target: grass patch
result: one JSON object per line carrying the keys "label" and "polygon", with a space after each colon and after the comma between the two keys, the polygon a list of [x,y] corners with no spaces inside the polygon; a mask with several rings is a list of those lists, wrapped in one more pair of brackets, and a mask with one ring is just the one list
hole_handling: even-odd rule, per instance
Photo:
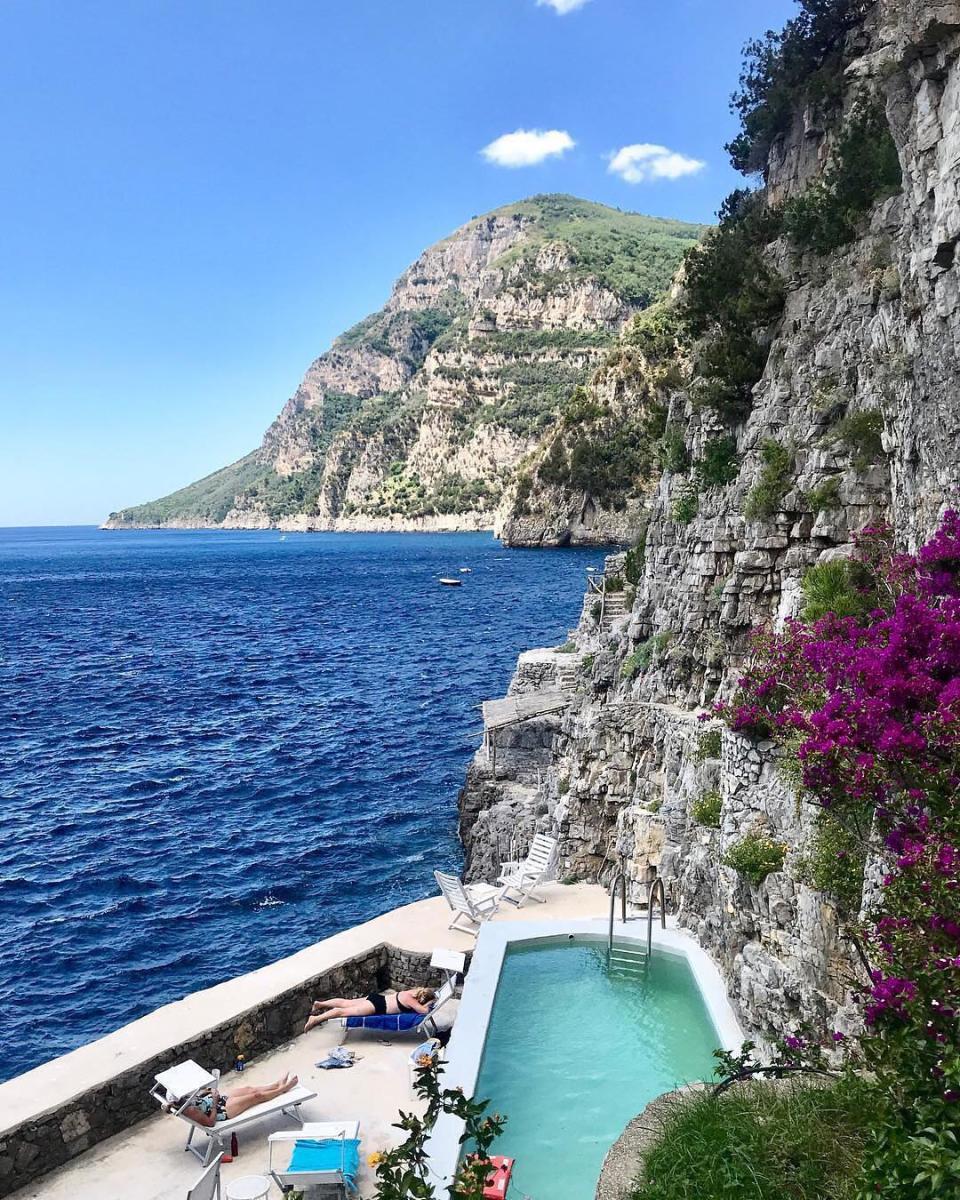
{"label": "grass patch", "polygon": [[877,410],[865,410],[843,417],[826,436],[825,440],[832,443],[838,443],[850,453],[852,467],[859,473],[863,473],[885,457],[882,443],[883,425],[883,417]]}
{"label": "grass patch", "polygon": [[804,575],[801,586],[804,598],[803,620],[812,624],[828,614],[843,618],[848,617],[862,619],[876,606],[877,597],[868,572],[859,564],[846,560],[834,560],[818,564],[810,568]]}
{"label": "grass patch", "polygon": [[717,790],[709,790],[700,794],[691,806],[691,815],[698,824],[711,828],[719,828],[721,823],[722,803],[721,793]]}
{"label": "grass patch", "polygon": [[676,424],[667,427],[657,446],[657,457],[663,469],[672,473],[682,473],[687,469],[690,463],[689,451],[686,445],[683,432]]}
{"label": "grass patch", "polygon": [[867,1085],[846,1079],[830,1086],[812,1086],[796,1083],[778,1087],[761,1084],[739,1086],[717,1097],[705,1092],[678,1104],[646,1159],[631,1200],[791,1200],[855,1200],[874,1107]]}
{"label": "grass patch", "polygon": [[671,510],[673,518],[679,525],[687,525],[696,517],[699,511],[699,497],[694,487],[686,486],[674,503]]}
{"label": "grass patch", "polygon": [[710,759],[720,759],[722,750],[722,730],[718,728],[704,730],[700,733],[695,754],[695,761],[700,764]]}
{"label": "grass patch", "polygon": [[724,865],[731,868],[755,886],[760,886],[769,874],[782,870],[786,854],[786,847],[763,835],[752,833],[748,833],[729,848],[721,860]]}
{"label": "grass patch", "polygon": [[764,519],[773,516],[778,510],[792,483],[793,456],[790,450],[774,439],[766,439],[761,446],[760,453],[762,468],[759,480],[746,497],[744,512],[748,519]]}
{"label": "grass patch", "polygon": [[636,587],[642,579],[645,562],[646,532],[645,527],[641,532],[635,545],[627,552],[624,564],[624,576],[628,583]]}
{"label": "grass patch", "polygon": [[831,477],[806,493],[806,499],[809,506],[814,513],[837,508],[840,503],[840,480],[836,477]]}
{"label": "grass patch", "polygon": [[624,661],[621,668],[621,675],[624,680],[631,680],[641,671],[646,670],[655,658],[664,652],[672,639],[672,631],[666,630],[652,636],[639,645]]}
{"label": "grass patch", "polygon": [[[863,839],[859,839],[825,809],[818,814],[817,827],[806,848],[797,873],[802,881],[833,898],[842,912],[848,916],[858,914],[862,901],[866,855]],[[870,813],[865,813],[865,827],[870,827]]]}
{"label": "grass patch", "polygon": [[706,440],[703,449],[703,457],[695,464],[695,476],[699,485],[704,488],[727,485],[737,477],[739,470],[739,461],[736,451],[736,441],[731,437],[722,437]]}

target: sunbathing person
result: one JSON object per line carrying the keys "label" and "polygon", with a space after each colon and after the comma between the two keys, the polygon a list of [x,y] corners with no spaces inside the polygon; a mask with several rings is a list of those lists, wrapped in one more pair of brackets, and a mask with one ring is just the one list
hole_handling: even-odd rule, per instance
{"label": "sunbathing person", "polygon": [[[244,1086],[236,1088],[228,1094],[219,1092],[217,1085],[194,1098],[193,1102],[184,1109],[182,1115],[203,1126],[212,1127],[218,1122],[234,1118],[256,1105],[274,1099],[292,1089],[298,1084],[298,1077],[288,1073],[274,1083],[257,1086]],[[171,1100],[167,1106],[168,1111],[177,1111],[180,1101]]]}
{"label": "sunbathing person", "polygon": [[416,988],[387,993],[374,992],[363,998],[336,998],[314,1002],[310,1015],[304,1027],[304,1033],[330,1019],[409,1013],[428,1014],[437,994],[430,988]]}

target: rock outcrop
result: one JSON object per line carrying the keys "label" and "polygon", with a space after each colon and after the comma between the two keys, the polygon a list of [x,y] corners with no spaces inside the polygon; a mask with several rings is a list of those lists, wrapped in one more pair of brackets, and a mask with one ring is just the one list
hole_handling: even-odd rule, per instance
{"label": "rock outcrop", "polygon": [[[243,460],[164,499],[111,514],[106,526],[208,526],[310,530],[477,529],[495,526],[498,508],[512,489],[519,464],[537,450],[613,347],[624,324],[665,290],[684,252],[700,235],[703,227],[621,212],[566,196],[540,196],[475,219],[427,251],[399,278],[384,308],[356,325],[316,360],[265,435],[261,447]],[[629,535],[629,524],[610,502],[604,506],[582,490],[576,501],[581,513],[571,530],[562,515],[550,531],[532,530],[526,540],[604,542]]]}
{"label": "rock outcrop", "polygon": [[[902,169],[904,187],[866,212],[856,237],[827,254],[801,253],[781,238],[765,252],[786,283],[782,315],[768,331],[769,355],[748,414],[732,428],[698,400],[695,371],[667,390],[667,425],[683,431],[686,464],[701,462],[720,433],[734,439],[728,482],[698,479],[682,461],[651,482],[643,536],[629,558],[608,559],[607,574],[625,599],[613,614],[601,613],[597,592],[588,592],[580,624],[563,658],[574,680],[565,715],[518,728],[499,761],[503,779],[494,782],[482,751],[473,764],[460,802],[470,875],[486,877],[508,831],[552,830],[561,837],[561,874],[606,881],[619,855],[625,855],[633,900],[640,902],[653,875],[661,876],[680,918],[720,962],[747,1028],[769,1040],[804,1019],[844,1023],[848,987],[863,975],[830,899],[805,882],[804,857],[815,814],[794,792],[772,742],[755,742],[697,720],[716,699],[730,696],[746,659],[750,629],[800,612],[803,574],[812,566],[850,553],[855,532],[882,519],[891,523],[902,546],[912,548],[931,533],[960,483],[960,292],[955,255],[960,230],[960,4],[879,0],[851,41],[845,72],[848,109],[867,87],[881,98]],[[803,112],[773,149],[766,189],[778,203],[812,186],[828,164],[837,130]],[[721,860],[746,833],[763,834],[786,848],[785,864],[756,887]],[[704,793],[720,795],[719,827],[697,823],[692,809]],[[522,660],[514,683],[521,687],[528,668]]]}

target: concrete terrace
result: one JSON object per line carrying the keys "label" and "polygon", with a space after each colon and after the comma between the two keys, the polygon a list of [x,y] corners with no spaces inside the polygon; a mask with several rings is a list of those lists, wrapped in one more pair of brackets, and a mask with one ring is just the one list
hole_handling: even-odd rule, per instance
{"label": "concrete terrace", "polygon": [[[412,952],[429,952],[438,947],[471,950],[474,938],[446,928],[451,914],[442,898],[431,898],[388,912],[382,916],[317,943],[288,958],[166,1006],[108,1036],[0,1086],[0,1130],[12,1127],[39,1108],[54,1109],[88,1086],[115,1077],[167,1047],[188,1041],[199,1029],[208,1028],[346,960],[384,942]],[[366,1161],[368,1154],[396,1143],[397,1131],[391,1128],[399,1110],[415,1108],[406,1062],[414,1039],[402,1036],[386,1043],[367,1033],[351,1034],[348,1044],[360,1057],[352,1069],[325,1071],[314,1066],[343,1037],[341,1028],[321,1027],[255,1059],[242,1076],[224,1074],[221,1087],[271,1081],[290,1069],[318,1096],[302,1109],[306,1120],[358,1119],[361,1124],[361,1196],[373,1195],[373,1174]],[[12,1194],[18,1200],[183,1200],[200,1173],[198,1159],[182,1151],[188,1126],[179,1120],[159,1113],[99,1143],[64,1165]],[[518,920],[571,921],[605,916],[610,902],[603,888],[585,884],[566,886],[554,883],[540,890],[546,904],[529,903],[520,911],[508,906],[495,918],[498,923]],[[292,1126],[286,1118],[272,1118],[240,1133],[240,1156],[223,1167],[222,1180],[266,1172],[268,1132]]]}

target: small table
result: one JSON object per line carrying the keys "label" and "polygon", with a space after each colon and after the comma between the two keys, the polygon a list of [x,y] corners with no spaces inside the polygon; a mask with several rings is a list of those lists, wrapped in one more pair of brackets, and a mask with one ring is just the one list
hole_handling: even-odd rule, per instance
{"label": "small table", "polygon": [[269,1194],[271,1182],[268,1178],[261,1176],[245,1176],[229,1182],[226,1186],[226,1200],[266,1200]]}
{"label": "small table", "polygon": [[455,976],[464,974],[465,964],[465,954],[460,951],[441,947],[434,949],[430,962],[431,967],[440,970],[445,974],[447,982],[451,983],[455,982]]}

